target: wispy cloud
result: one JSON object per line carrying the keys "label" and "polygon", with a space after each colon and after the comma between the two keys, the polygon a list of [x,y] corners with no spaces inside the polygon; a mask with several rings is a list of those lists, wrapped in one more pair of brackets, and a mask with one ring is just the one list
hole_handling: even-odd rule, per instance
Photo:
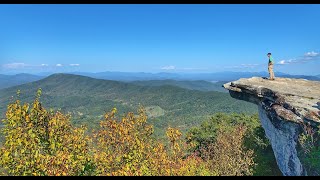
{"label": "wispy cloud", "polygon": [[175,68],[175,66],[171,65],[170,66],[166,66],[160,68],[163,70],[174,70]]}
{"label": "wispy cloud", "polygon": [[241,64],[239,65],[235,65],[225,66],[222,68],[229,69],[243,69],[254,68],[260,65],[261,64]]}
{"label": "wispy cloud", "polygon": [[190,67],[178,67],[171,65],[167,66],[164,66],[159,69],[166,70],[170,70],[185,71],[195,71],[208,70],[208,68],[204,68]]}
{"label": "wispy cloud", "polygon": [[239,67],[246,68],[253,68],[259,65],[260,64],[241,64],[241,66]]}
{"label": "wispy cloud", "polygon": [[49,67],[49,64],[43,64],[45,63],[38,65],[40,64],[35,65],[33,64],[29,64],[23,63],[17,62],[19,63],[14,63],[4,64],[3,63],[2,68],[7,69],[29,69],[43,67]]}
{"label": "wispy cloud", "polygon": [[277,64],[281,65],[294,64],[302,63],[306,63],[313,60],[319,59],[320,55],[318,52],[312,51],[310,52],[308,52],[298,58],[296,58],[285,60],[280,60]]}
{"label": "wispy cloud", "polygon": [[25,67],[30,66],[30,65],[23,63],[8,63],[10,64],[6,64],[2,65],[3,68],[10,69],[20,69]]}
{"label": "wispy cloud", "polygon": [[209,68],[192,68],[186,67],[184,68],[177,68],[175,69],[184,70],[206,70]]}
{"label": "wispy cloud", "polygon": [[[17,69],[30,68],[45,67],[49,67],[50,65],[45,63],[39,64],[41,65],[37,64],[39,65],[35,65],[23,63],[18,62],[20,63],[15,63],[3,64],[2,67],[6,69]],[[80,64],[69,64],[69,66],[75,67],[80,66]],[[64,65],[59,63],[54,66],[58,67],[62,67]]]}
{"label": "wispy cloud", "polygon": [[277,63],[278,64],[282,65],[287,64],[286,60],[282,60]]}
{"label": "wispy cloud", "polygon": [[283,65],[295,63],[299,62],[296,60],[298,59],[290,59],[288,60],[281,60],[277,63],[275,64]]}
{"label": "wispy cloud", "polygon": [[308,52],[303,55],[306,57],[315,57],[319,55],[319,53],[318,52],[310,51],[312,52]]}

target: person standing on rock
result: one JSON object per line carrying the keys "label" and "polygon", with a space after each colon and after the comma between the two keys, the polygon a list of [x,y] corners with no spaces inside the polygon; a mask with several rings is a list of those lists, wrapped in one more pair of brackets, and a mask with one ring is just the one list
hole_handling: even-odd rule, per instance
{"label": "person standing on rock", "polygon": [[272,55],[271,57],[271,53],[268,53],[267,55],[269,59],[268,66],[268,70],[270,78],[268,79],[272,80],[275,80],[273,69],[273,67],[274,61]]}

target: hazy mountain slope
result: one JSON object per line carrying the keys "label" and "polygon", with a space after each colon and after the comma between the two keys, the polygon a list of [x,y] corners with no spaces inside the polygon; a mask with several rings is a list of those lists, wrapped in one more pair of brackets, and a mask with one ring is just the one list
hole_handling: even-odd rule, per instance
{"label": "hazy mountain slope", "polygon": [[159,86],[168,85],[177,86],[183,88],[192,90],[207,91],[212,91],[227,92],[229,92],[222,87],[222,85],[227,82],[215,82],[215,83],[207,81],[200,80],[192,81],[183,81],[171,80],[167,79],[169,80],[158,80],[140,81],[136,81],[130,82],[137,85],[146,86]]}
{"label": "hazy mountain slope", "polygon": [[22,74],[10,75],[6,75],[0,74],[0,89],[1,89],[18,85],[22,84],[39,80],[45,77],[41,76],[33,75],[32,74],[20,73]]}

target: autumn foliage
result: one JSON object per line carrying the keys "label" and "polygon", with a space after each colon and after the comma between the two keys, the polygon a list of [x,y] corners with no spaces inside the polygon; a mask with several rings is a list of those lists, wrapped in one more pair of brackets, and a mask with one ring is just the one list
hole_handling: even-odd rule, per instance
{"label": "autumn foliage", "polygon": [[100,123],[101,129],[94,134],[95,144],[94,160],[96,167],[96,174],[99,175],[161,175],[204,175],[202,169],[197,168],[204,163],[202,159],[194,157],[182,158],[184,153],[181,153],[181,133],[178,129],[168,128],[167,135],[171,143],[169,150],[161,143],[157,142],[152,136],[153,132],[153,126],[147,123],[147,117],[144,109],[140,107],[138,114],[136,117],[133,113],[129,113],[119,121],[115,116],[117,110],[115,109],[105,115],[105,120]]}
{"label": "autumn foliage", "polygon": [[6,115],[7,118],[3,120],[4,126],[3,131],[5,138],[5,142],[1,150],[1,156],[0,165],[4,168],[6,173],[10,175],[78,175],[82,174],[89,160],[87,156],[89,152],[89,137],[85,136],[85,127],[76,128],[70,125],[70,116],[57,112],[56,113],[50,112],[43,108],[39,100],[41,93],[39,89],[37,96],[32,105],[26,104],[21,105],[20,101],[18,100],[8,106],[8,109]]}
{"label": "autumn foliage", "polygon": [[247,130],[245,126],[241,125],[237,125],[234,129],[230,129],[229,131],[224,131],[220,128],[215,142],[208,145],[204,148],[201,149],[201,152],[211,167],[211,168],[215,174],[224,176],[229,175],[235,176],[252,175],[254,163],[253,158],[254,153],[253,150],[246,150],[243,146],[245,134]]}
{"label": "autumn foliage", "polygon": [[8,106],[6,117],[3,121],[4,126],[2,130],[5,139],[0,152],[0,169],[4,175],[37,175],[52,176],[69,175],[73,176],[88,175],[122,175],[133,175],[137,176],[148,175],[152,176],[159,175],[169,176],[184,175],[251,175],[250,167],[254,164],[252,157],[252,151],[245,151],[242,147],[242,142],[245,131],[244,127],[239,127],[229,134],[221,131],[217,139],[210,147],[202,152],[208,154],[207,158],[200,157],[198,152],[189,152],[193,145],[185,141],[179,129],[168,127],[166,134],[169,143],[162,143],[153,136],[154,129],[152,125],[148,124],[145,109],[140,107],[137,115],[131,112],[122,117],[118,117],[116,108],[105,114],[104,119],[100,123],[100,128],[91,133],[83,126],[77,127],[71,124],[69,115],[65,115],[60,112],[47,111],[39,101],[41,90],[39,90],[32,106],[26,103],[22,105],[20,101],[16,100]]}

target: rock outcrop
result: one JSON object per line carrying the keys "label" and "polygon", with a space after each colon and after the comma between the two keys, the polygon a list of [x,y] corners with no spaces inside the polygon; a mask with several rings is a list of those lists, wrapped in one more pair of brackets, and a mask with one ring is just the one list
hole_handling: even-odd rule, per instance
{"label": "rock outcrop", "polygon": [[250,78],[244,78],[224,84],[224,88],[228,89],[231,96],[234,98],[254,103],[258,105],[259,117],[268,139],[270,140],[279,168],[284,175],[306,175],[308,174],[300,160],[298,154],[299,149],[297,148],[298,138],[303,131],[303,126],[308,125],[315,128],[319,126],[320,122],[320,82],[301,79],[279,78],[273,81],[259,77],[254,77]]}

